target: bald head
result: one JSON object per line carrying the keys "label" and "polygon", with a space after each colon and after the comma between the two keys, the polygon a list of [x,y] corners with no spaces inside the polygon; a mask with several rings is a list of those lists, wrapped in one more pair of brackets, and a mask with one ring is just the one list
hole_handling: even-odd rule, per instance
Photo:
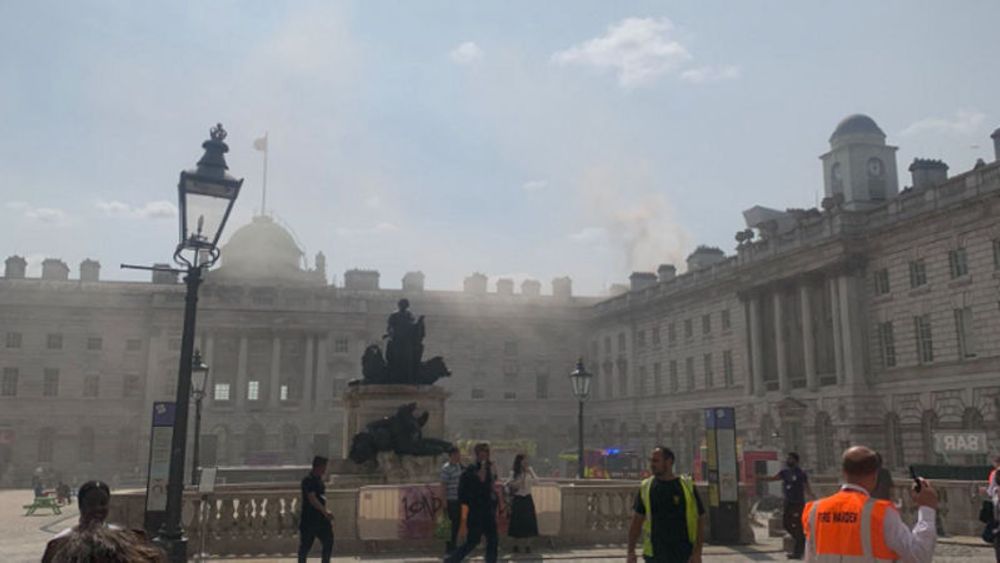
{"label": "bald head", "polygon": [[873,450],[864,446],[853,446],[844,452],[842,458],[842,469],[847,482],[863,486],[866,488],[873,488],[876,480],[879,467],[879,461],[878,454]]}

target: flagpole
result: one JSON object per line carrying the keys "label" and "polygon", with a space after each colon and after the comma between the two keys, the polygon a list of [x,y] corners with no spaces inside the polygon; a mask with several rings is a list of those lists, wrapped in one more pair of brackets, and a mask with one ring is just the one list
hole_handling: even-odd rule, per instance
{"label": "flagpole", "polygon": [[265,135],[263,167],[262,197],[261,215],[266,215],[266,196],[267,174],[268,152],[269,152],[268,139],[268,133],[266,130]]}

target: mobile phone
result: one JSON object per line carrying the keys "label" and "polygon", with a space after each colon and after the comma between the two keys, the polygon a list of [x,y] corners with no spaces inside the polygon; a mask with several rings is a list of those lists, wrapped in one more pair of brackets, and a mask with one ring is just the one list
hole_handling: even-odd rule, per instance
{"label": "mobile phone", "polygon": [[914,488],[916,492],[921,492],[922,486],[920,480],[916,473],[914,466],[910,465],[909,468],[909,473],[915,484]]}

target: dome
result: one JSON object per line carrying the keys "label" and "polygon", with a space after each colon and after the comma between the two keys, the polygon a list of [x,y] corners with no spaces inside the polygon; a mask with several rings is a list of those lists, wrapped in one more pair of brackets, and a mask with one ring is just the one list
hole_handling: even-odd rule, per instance
{"label": "dome", "polygon": [[862,114],[853,114],[843,119],[837,126],[830,138],[830,142],[832,143],[839,138],[851,135],[876,135],[883,139],[885,138],[885,134],[879,127],[873,119],[866,115]]}
{"label": "dome", "polygon": [[288,230],[275,222],[270,216],[257,216],[248,224],[238,228],[221,248],[221,265],[216,274],[222,277],[234,277],[256,279],[276,279],[281,280],[300,279],[304,271],[302,261],[303,253]]}

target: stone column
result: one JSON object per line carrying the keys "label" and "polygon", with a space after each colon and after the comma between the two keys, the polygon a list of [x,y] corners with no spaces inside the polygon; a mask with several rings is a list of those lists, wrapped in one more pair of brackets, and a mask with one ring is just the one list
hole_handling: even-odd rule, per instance
{"label": "stone column", "polygon": [[830,300],[832,316],[832,331],[834,347],[834,353],[836,377],[838,384],[844,380],[844,358],[842,348],[842,334],[838,276],[832,276],[827,279],[828,296]]}
{"label": "stone column", "polygon": [[248,357],[248,337],[245,335],[239,335],[239,341],[238,358],[235,387],[232,392],[235,394],[235,404],[239,407],[243,407],[247,399],[248,387],[247,379],[248,379],[247,367]]}
{"label": "stone column", "polygon": [[765,390],[763,360],[763,349],[761,337],[761,301],[762,297],[759,295],[755,295],[750,298],[749,305],[749,331],[751,347],[751,362],[753,385],[748,387],[758,396],[764,396]]}
{"label": "stone column", "polygon": [[281,341],[280,336],[276,335],[273,337],[272,350],[271,365],[268,402],[269,407],[275,408],[280,406],[280,378],[281,356]]}
{"label": "stone column", "polygon": [[[327,372],[327,355],[329,334],[318,334],[316,343],[317,349],[316,383],[312,401],[314,408],[317,402],[322,406],[332,397],[332,384]],[[315,399],[319,397],[319,401]]]}
{"label": "stone column", "polygon": [[854,386],[864,384],[864,344],[862,339],[863,327],[859,313],[859,295],[857,278],[849,274],[843,274],[839,278],[841,320],[844,374],[844,379],[839,383]]}
{"label": "stone column", "polygon": [[305,368],[303,378],[301,405],[304,410],[311,411],[313,391],[313,374],[314,360],[313,356],[314,352],[314,340],[315,336],[311,334],[306,334],[305,359]]}
{"label": "stone column", "polygon": [[807,388],[812,391],[818,390],[818,381],[815,357],[815,337],[810,295],[810,286],[808,281],[803,281],[799,287],[799,292],[800,306],[802,318],[803,336],[803,356],[805,367],[805,372],[807,384]]}
{"label": "stone column", "polygon": [[783,329],[784,324],[783,313],[782,292],[780,288],[777,288],[772,295],[774,307],[774,325],[776,348],[776,364],[780,393],[787,393],[790,387],[788,377],[786,347],[785,333]]}

